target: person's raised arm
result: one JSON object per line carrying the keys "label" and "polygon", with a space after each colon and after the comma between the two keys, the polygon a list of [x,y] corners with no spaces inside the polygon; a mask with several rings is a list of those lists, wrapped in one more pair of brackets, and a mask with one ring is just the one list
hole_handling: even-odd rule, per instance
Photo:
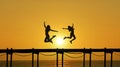
{"label": "person's raised arm", "polygon": [[44,26],[46,29],[45,20],[44,22]]}

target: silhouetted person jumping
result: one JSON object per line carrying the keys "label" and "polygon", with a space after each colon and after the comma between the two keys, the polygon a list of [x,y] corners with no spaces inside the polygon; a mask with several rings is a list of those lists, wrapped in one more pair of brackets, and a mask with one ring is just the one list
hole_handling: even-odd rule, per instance
{"label": "silhouetted person jumping", "polygon": [[52,39],[56,37],[56,35],[54,35],[50,38],[49,32],[51,31],[55,32],[59,32],[55,30],[52,30],[50,26],[51,25],[47,25],[46,27],[45,23],[44,21],[45,33],[46,36],[44,42],[49,42],[53,43],[52,40]]}
{"label": "silhouetted person jumping", "polygon": [[66,29],[70,32],[70,36],[68,37],[64,37],[65,40],[67,38],[70,39],[73,37],[73,38],[74,39],[70,40],[71,45],[73,43],[71,42],[76,39],[74,32],[74,25],[72,23],[72,26],[68,26],[68,28],[64,28],[62,29]]}

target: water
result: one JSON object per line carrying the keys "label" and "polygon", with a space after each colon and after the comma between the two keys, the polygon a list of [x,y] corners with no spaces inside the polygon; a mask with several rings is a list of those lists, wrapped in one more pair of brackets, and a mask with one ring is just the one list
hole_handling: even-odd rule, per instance
{"label": "water", "polygon": [[[83,62],[82,61],[74,60],[67,60],[65,61],[64,62],[64,67],[83,67]],[[23,61],[19,60],[21,61],[13,61],[13,67],[32,67],[32,61],[28,60],[30,61],[24,60],[26,61]],[[39,65],[40,63],[39,67],[56,67],[56,60],[40,60],[40,62]],[[92,61],[92,67],[104,67],[104,61]],[[113,61],[113,67],[120,67],[120,61]],[[6,67],[6,62],[4,61],[0,61],[0,67]],[[110,61],[107,61],[106,64],[107,66],[105,67],[110,67]],[[86,63],[86,67],[89,67],[89,61],[84,62]],[[37,66],[37,62],[35,61],[34,63],[34,67],[37,67],[36,64]],[[61,67],[61,61],[59,61],[59,65],[57,66]]]}

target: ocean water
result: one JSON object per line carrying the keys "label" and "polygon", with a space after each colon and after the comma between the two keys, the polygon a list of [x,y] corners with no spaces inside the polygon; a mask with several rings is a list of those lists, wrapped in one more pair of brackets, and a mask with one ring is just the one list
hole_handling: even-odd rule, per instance
{"label": "ocean water", "polygon": [[[83,67],[83,61],[73,60],[68,60],[64,61],[64,67]],[[19,60],[15,61],[14,60],[12,66],[15,67],[32,67],[32,61],[28,60],[30,61],[26,60],[22,61],[24,60],[21,60],[17,61]],[[39,63],[39,67],[56,67],[56,60],[40,60]],[[100,60],[101,61],[94,61],[96,60],[92,61],[92,67],[104,67],[104,61]],[[120,67],[120,61],[113,61],[113,67]],[[0,61],[0,67],[6,67],[6,62],[4,61]],[[110,61],[107,61],[106,63],[106,67],[110,67]],[[86,66],[84,67],[89,67],[89,61],[84,62],[86,63]],[[34,67],[37,67],[37,63],[38,62],[34,61]],[[60,64],[57,66],[61,67],[61,61],[60,60],[58,64]]]}

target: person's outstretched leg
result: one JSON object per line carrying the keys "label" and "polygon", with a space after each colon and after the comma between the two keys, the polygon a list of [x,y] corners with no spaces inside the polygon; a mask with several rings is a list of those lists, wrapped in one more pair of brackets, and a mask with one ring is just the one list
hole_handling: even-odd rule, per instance
{"label": "person's outstretched leg", "polygon": [[64,41],[66,38],[68,39],[71,39],[72,38],[72,34],[70,32],[70,36],[68,37],[64,37]]}
{"label": "person's outstretched leg", "polygon": [[71,34],[70,37],[65,37],[64,36],[64,40],[67,38],[67,39],[71,39],[72,38]]}
{"label": "person's outstretched leg", "polygon": [[64,37],[64,41],[66,38],[71,39],[71,37]]}
{"label": "person's outstretched leg", "polygon": [[56,37],[56,35],[53,35],[52,38],[49,39],[50,42],[53,43],[52,39]]}

